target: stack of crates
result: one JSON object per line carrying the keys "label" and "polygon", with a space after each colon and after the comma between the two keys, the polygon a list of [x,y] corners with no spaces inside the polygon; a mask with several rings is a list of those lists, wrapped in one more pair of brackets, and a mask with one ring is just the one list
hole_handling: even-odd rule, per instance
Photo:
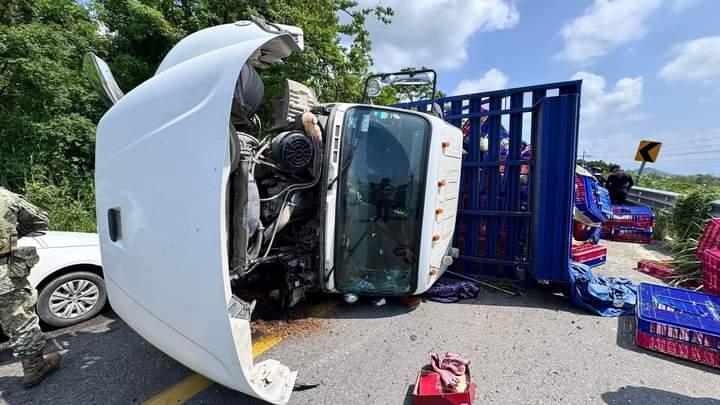
{"label": "stack of crates", "polygon": [[716,295],[720,295],[720,249],[709,249],[704,252],[703,259],[703,268],[704,290],[707,293]]}
{"label": "stack of crates", "polygon": [[652,210],[646,206],[618,206],[612,206],[612,211],[608,220],[602,224],[601,237],[618,241],[648,244],[652,242],[653,228],[655,225],[655,216]]}
{"label": "stack of crates", "polygon": [[703,261],[703,256],[706,251],[710,249],[715,249],[720,248],[720,218],[712,218],[708,223],[702,236],[699,241],[697,250],[696,254],[699,260]]}
{"label": "stack of crates", "polygon": [[712,218],[708,223],[702,236],[699,241],[696,254],[703,264],[703,269],[704,291],[710,294],[720,295],[720,218]]}
{"label": "stack of crates", "polygon": [[636,333],[636,343],[641,347],[714,367],[720,367],[720,320],[717,315],[720,310],[720,298],[705,294],[677,288],[641,283],[638,288],[638,303],[636,309],[637,318]]}

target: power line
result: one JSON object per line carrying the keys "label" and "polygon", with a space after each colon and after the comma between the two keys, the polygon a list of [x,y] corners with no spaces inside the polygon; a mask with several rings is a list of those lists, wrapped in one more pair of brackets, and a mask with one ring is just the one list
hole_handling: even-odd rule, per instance
{"label": "power line", "polygon": [[717,137],[708,137],[710,138],[694,139],[684,140],[682,141],[664,142],[663,143],[664,146],[683,145],[688,144],[701,143],[703,142],[717,140]]}
{"label": "power line", "polygon": [[717,150],[710,150],[704,151],[700,150],[700,151],[683,152],[669,153],[663,155],[666,157],[684,155],[696,155],[701,154],[716,153],[720,153],[720,149],[715,149]]}
{"label": "power line", "polygon": [[691,145],[687,145],[676,147],[667,146],[663,145],[663,149],[666,150],[671,149],[669,150],[675,151],[692,150],[696,150],[701,148],[710,147],[720,146],[720,142],[713,142],[715,143],[699,144]]}

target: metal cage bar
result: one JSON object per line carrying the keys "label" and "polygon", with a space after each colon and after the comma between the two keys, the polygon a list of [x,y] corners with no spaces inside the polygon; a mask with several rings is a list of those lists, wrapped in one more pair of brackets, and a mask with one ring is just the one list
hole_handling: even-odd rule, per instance
{"label": "metal cage bar", "polygon": [[[444,110],[446,121],[464,130],[465,135],[461,182],[461,197],[454,244],[462,249],[457,270],[466,273],[524,280],[529,272],[528,281],[551,282],[564,282],[570,250],[575,159],[577,145],[581,81],[570,81],[440,98],[435,101]],[[431,107],[429,99],[395,105],[402,108],[428,112]],[[503,124],[503,118],[508,120],[508,129]]]}

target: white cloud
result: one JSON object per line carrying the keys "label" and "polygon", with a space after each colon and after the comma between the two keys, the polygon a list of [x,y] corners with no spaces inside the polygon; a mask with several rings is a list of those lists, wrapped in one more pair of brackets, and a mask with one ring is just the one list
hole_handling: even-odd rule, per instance
{"label": "white cloud", "polygon": [[644,25],[644,20],[662,4],[662,0],[595,0],[592,6],[586,9],[583,14],[564,26],[560,33],[565,41],[564,49],[557,54],[558,58],[575,63],[587,64],[604,55],[615,48],[641,38],[646,34],[647,30]]}
{"label": "white cloud", "polygon": [[679,11],[683,11],[695,5],[700,0],[673,0],[672,5],[672,10],[677,12]]}
{"label": "white cloud", "polygon": [[628,77],[618,80],[612,89],[606,89],[606,82],[604,78],[591,72],[581,71],[572,76],[572,80],[582,79],[581,112],[581,121],[587,124],[592,124],[602,117],[611,117],[611,114],[626,111],[638,105],[642,101],[643,77],[630,78]]}
{"label": "white cloud", "polygon": [[[367,25],[372,43],[372,53],[375,71],[390,71],[408,67],[419,67],[424,66],[439,69],[451,69],[459,66],[466,62],[468,55],[468,40],[474,33],[511,28],[519,22],[519,14],[514,4],[507,0],[416,0],[411,2],[406,0],[382,0],[381,4],[392,8],[394,13],[391,24],[386,26],[369,19]],[[361,0],[359,6],[370,7],[378,4],[378,0]]]}
{"label": "white cloud", "polygon": [[470,94],[485,91],[501,89],[505,88],[509,78],[501,71],[495,68],[492,68],[481,77],[477,79],[464,80],[460,82],[452,93],[452,95]]}
{"label": "white cloud", "polygon": [[712,81],[715,79],[720,79],[720,36],[704,37],[688,41],[675,46],[673,52],[675,58],[664,66],[659,73],[659,76],[669,80],[681,80]]}

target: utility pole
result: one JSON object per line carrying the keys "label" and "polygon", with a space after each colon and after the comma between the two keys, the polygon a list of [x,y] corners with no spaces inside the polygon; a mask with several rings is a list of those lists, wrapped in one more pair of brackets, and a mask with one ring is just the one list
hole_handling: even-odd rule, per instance
{"label": "utility pole", "polygon": [[585,161],[586,157],[591,158],[589,157],[593,157],[593,155],[586,155],[586,150],[583,149],[582,154],[581,160]]}

